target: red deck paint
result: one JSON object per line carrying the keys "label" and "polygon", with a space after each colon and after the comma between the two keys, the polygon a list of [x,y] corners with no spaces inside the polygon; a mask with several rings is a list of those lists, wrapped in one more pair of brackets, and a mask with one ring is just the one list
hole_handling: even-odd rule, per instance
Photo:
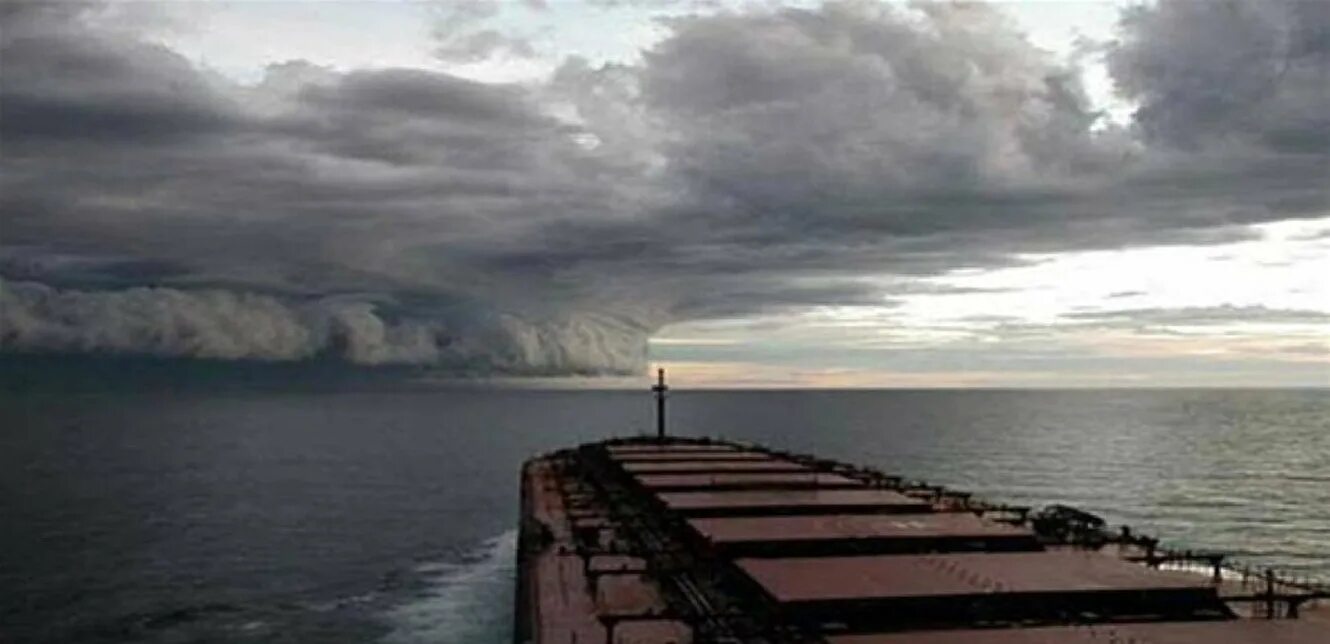
{"label": "red deck paint", "polygon": [[748,472],[777,472],[782,473],[811,471],[808,466],[781,460],[742,460],[738,461],[680,461],[658,462],[629,462],[621,464],[625,471],[636,474],[679,474],[700,472],[705,473]]}
{"label": "red deck paint", "polygon": [[931,511],[931,504],[890,490],[872,489],[853,489],[849,490],[770,490],[711,492],[662,492],[657,496],[667,507],[686,516],[726,516],[778,514],[841,513],[915,513]]}
{"label": "red deck paint", "polygon": [[862,482],[839,475],[814,472],[775,473],[749,472],[745,473],[656,474],[641,474],[634,477],[643,487],[654,491],[754,488],[860,488],[865,486]]}
{"label": "red deck paint", "polygon": [[665,604],[656,588],[647,582],[639,575],[630,574],[626,575],[601,575],[596,582],[596,608],[598,615],[617,616],[637,616],[664,610]]}
{"label": "red deck paint", "polygon": [[666,442],[667,443],[642,443],[609,445],[605,448],[612,454],[629,453],[646,453],[666,451],[671,452],[722,452],[737,451],[734,446],[719,444],[695,444]]}
{"label": "red deck paint", "polygon": [[685,461],[691,462],[700,461],[742,461],[746,460],[763,461],[776,460],[774,456],[761,452],[732,450],[726,451],[705,452],[689,451],[667,451],[663,451],[616,453],[610,455],[613,460],[623,463],[636,462]]}
{"label": "red deck paint", "polygon": [[[1148,644],[1330,644],[1330,626],[1315,620],[1237,620],[1204,575],[1159,571],[1121,558],[1131,551],[1111,547],[1097,553],[1066,542],[1046,549],[1028,528],[989,521],[931,499],[915,498],[831,472],[847,470],[832,463],[802,465],[749,447],[669,441],[580,447],[533,459],[523,469],[516,633],[524,642],[686,644],[715,632],[739,642],[768,641],[762,623],[773,623],[787,633],[835,644],[1094,644],[1104,642]],[[1094,626],[1069,626],[1085,620],[1102,621]]]}
{"label": "red deck paint", "polygon": [[776,600],[783,603],[833,600],[971,595],[991,593],[1068,593],[1094,591],[1208,589],[1206,578],[1195,575],[1159,571],[1098,553],[1062,552],[994,553],[765,559],[739,559],[735,563],[759,584]]}
{"label": "red deck paint", "polygon": [[614,644],[691,644],[693,640],[689,627],[679,621],[663,620],[653,620],[649,621],[638,621],[621,623],[615,630]]}
{"label": "red deck paint", "polygon": [[761,542],[775,542],[799,540],[891,539],[974,537],[1008,537],[1033,538],[1033,533],[1028,529],[982,519],[970,513],[928,513],[923,514],[868,515],[842,514],[787,516],[695,518],[688,521],[691,526],[712,543]]}
{"label": "red deck paint", "polygon": [[1162,644],[1324,644],[1330,641],[1330,627],[1310,621],[1286,620],[1249,620],[1175,623],[1107,624],[1088,626],[1034,628],[1023,629],[1015,628],[834,636],[826,638],[827,644],[1107,644],[1111,643]]}
{"label": "red deck paint", "polygon": [[642,572],[646,570],[646,562],[642,558],[621,554],[597,554],[590,557],[588,565],[588,570],[593,573],[626,572]]}

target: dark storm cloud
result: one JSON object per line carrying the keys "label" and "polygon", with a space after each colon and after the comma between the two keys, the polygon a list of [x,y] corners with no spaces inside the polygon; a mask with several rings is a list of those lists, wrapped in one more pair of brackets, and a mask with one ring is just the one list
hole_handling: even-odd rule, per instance
{"label": "dark storm cloud", "polygon": [[1114,78],[1127,96],[1140,102],[1135,123],[1149,138],[1175,145],[1197,147],[1237,141],[1286,151],[1325,155],[1330,144],[1330,4],[1311,0],[1299,2],[1265,2],[1223,0],[1212,2],[1169,2],[1130,9],[1124,14],[1124,43],[1110,51],[1108,59]]}
{"label": "dark storm cloud", "polygon": [[568,127],[541,113],[526,91],[407,69],[340,74],[297,62],[273,68],[259,87],[243,88],[200,72],[169,50],[85,25],[96,7],[8,6],[3,45],[4,247],[0,252],[0,345],[16,350],[88,351],[239,359],[299,359],[334,351],[358,363],[425,363],[468,370],[543,373],[623,371],[642,363],[646,325],[628,312],[582,309],[577,285],[528,283],[541,275],[487,270],[466,255],[538,234],[541,222],[619,212],[615,194],[622,172],[589,155],[568,134]]}
{"label": "dark storm cloud", "polygon": [[14,3],[4,8],[4,65],[0,80],[4,101],[4,119],[0,121],[0,135],[8,147],[32,144],[57,145],[64,141],[84,141],[108,144],[163,141],[204,136],[228,128],[234,111],[225,99],[210,89],[206,80],[185,59],[162,47],[108,34],[84,31],[73,34],[65,25],[80,19],[79,6]]}
{"label": "dark storm cloud", "polygon": [[[1326,211],[1326,85],[1325,10],[1294,3],[1236,3],[1216,19],[1202,3],[1133,10],[1108,54],[1116,81],[1142,105],[1134,128],[1100,127],[1076,74],[1034,47],[999,13],[979,5],[925,5],[909,10],[856,3],[805,10],[755,10],[673,20],[670,35],[634,66],[566,61],[548,83],[522,86],[474,82],[435,72],[399,69],[338,72],[301,62],[274,65],[257,86],[236,85],[137,35],[99,26],[97,6],[7,3],[0,40],[0,190],[0,347],[20,351],[91,351],[230,359],[295,360],[333,354],[364,364],[412,363],[470,372],[581,373],[633,371],[644,362],[647,335],[667,322],[813,305],[887,305],[894,289],[869,276],[914,275],[1012,262],[1011,253],[1232,238],[1243,224],[1321,214]],[[447,27],[464,39],[488,18],[483,11]],[[1207,48],[1211,38],[1233,41],[1221,68]],[[1221,81],[1243,90],[1228,98],[1213,95]]]}

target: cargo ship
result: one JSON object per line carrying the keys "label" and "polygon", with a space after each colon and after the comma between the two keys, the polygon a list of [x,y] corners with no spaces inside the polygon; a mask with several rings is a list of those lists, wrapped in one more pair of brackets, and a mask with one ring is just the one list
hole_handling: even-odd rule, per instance
{"label": "cargo ship", "polygon": [[1330,644],[1330,619],[1320,602],[1330,597],[1330,586],[1243,566],[1221,553],[1171,550],[1127,527],[1112,528],[1092,513],[1061,505],[1037,509],[980,500],[973,495],[855,465],[736,441],[668,436],[666,432],[664,372],[656,385],[657,433],[586,444],[535,457],[522,466],[514,641],[520,644],[645,644],[826,642],[832,644],[1238,644]]}

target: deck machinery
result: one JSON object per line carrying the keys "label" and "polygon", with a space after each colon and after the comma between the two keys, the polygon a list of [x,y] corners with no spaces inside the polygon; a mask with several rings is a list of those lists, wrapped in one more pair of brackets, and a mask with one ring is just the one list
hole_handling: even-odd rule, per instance
{"label": "deck machinery", "polygon": [[[829,642],[835,644],[1148,644],[1330,644],[1330,621],[1310,606],[1327,593],[1323,586],[1291,586],[1264,576],[1240,580],[1213,554],[1162,552],[1154,539],[1106,528],[1098,518],[1064,506],[1039,511],[982,503],[969,496],[889,476],[875,470],[741,443],[656,436],[590,443],[534,458],[524,465],[514,642],[550,644],[735,642]],[[1178,561],[1209,562],[1214,574],[1178,569]]]}

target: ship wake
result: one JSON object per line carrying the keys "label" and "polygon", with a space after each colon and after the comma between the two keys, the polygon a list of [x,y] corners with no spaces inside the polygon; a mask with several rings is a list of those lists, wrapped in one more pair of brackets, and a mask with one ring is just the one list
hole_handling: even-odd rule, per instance
{"label": "ship wake", "polygon": [[514,553],[518,533],[514,530],[495,536],[456,560],[423,564],[414,570],[424,581],[424,586],[415,597],[386,611],[386,618],[392,630],[382,641],[386,644],[453,644],[509,641],[511,637],[515,567]]}

